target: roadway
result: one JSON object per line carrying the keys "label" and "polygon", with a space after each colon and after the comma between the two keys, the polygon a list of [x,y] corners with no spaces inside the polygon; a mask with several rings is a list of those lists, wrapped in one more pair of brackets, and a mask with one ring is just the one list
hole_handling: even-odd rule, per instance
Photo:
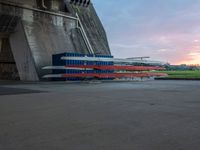
{"label": "roadway", "polygon": [[200,81],[148,81],[146,82],[134,82],[128,83],[124,82],[96,83],[56,83],[17,83],[13,84],[4,82],[0,83],[0,150],[198,150],[200,146]]}

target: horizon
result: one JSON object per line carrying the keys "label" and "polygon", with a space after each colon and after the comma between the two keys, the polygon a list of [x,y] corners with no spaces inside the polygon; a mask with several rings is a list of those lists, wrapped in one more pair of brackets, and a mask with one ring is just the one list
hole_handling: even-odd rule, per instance
{"label": "horizon", "polygon": [[124,2],[124,0],[120,0],[116,1],[112,0],[106,1],[101,1],[93,0],[94,5],[107,33],[109,43],[112,54],[116,57],[124,58],[131,57],[136,57],[149,56],[153,59],[166,62],[177,65],[178,64],[200,64],[200,8],[200,1],[194,0],[177,0],[159,1],[151,0],[139,0],[131,1],[131,0]]}

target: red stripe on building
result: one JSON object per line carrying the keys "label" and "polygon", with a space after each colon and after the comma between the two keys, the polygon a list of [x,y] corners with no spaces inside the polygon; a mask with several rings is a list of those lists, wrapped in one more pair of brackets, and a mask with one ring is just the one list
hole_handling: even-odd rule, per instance
{"label": "red stripe on building", "polygon": [[154,66],[156,67],[152,66],[154,67],[150,66],[106,66],[90,65],[68,65],[64,67],[73,68],[81,68],[90,69],[105,70],[116,70],[120,71],[118,70],[131,71],[143,71],[158,70],[164,70],[166,69],[162,67],[158,67]]}
{"label": "red stripe on building", "polygon": [[61,76],[64,77],[76,77],[85,78],[89,77],[102,78],[127,78],[142,77],[156,77],[167,76],[167,74],[161,73],[103,73],[99,74],[95,73],[82,73],[80,74],[65,74]]}

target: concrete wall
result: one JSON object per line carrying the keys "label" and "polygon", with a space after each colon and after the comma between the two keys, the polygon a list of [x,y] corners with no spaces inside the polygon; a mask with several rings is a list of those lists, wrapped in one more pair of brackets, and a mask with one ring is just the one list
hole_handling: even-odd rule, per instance
{"label": "concrete wall", "polygon": [[9,39],[7,38],[1,38],[0,43],[1,43],[0,46],[0,79],[9,80],[13,79],[14,80],[19,80],[19,76],[17,68],[15,62],[13,55],[11,51],[10,42],[9,44]]}
{"label": "concrete wall", "polygon": [[[59,0],[45,1],[45,5],[49,8],[41,8],[41,1],[31,0],[8,0],[13,2],[8,5],[4,4],[7,0],[2,1],[0,0],[0,21],[3,22],[3,26],[0,22],[0,30],[0,34],[9,34],[10,41],[11,47],[17,66],[21,80],[30,80],[34,81],[41,80],[43,75],[50,73],[41,69],[45,66],[50,66],[52,63],[52,55],[55,54],[65,52],[73,52],[85,54],[89,54],[89,50],[86,44],[80,31],[77,27],[77,20],[72,19],[54,14],[46,13],[46,11],[54,13],[58,13],[62,15],[68,15],[76,18],[76,13],[78,14],[82,23],[90,44],[93,49],[95,54],[111,55],[105,31],[92,5],[89,5],[89,7],[78,6],[70,4],[69,1]],[[37,11],[14,6],[15,5],[23,6],[31,8],[38,8],[43,11]],[[10,27],[5,30],[4,27],[12,24],[11,29]],[[7,20],[7,25],[2,19],[4,15],[4,20]],[[3,29],[6,31],[1,30]]]}
{"label": "concrete wall", "polygon": [[89,6],[85,8],[86,7],[80,7],[75,5],[71,5],[69,6],[73,8],[72,9],[71,13],[78,13],[79,16],[89,39],[92,46],[96,54],[111,55],[110,49],[109,46],[107,39],[106,33],[101,22],[98,17],[94,8],[93,5],[89,5]]}

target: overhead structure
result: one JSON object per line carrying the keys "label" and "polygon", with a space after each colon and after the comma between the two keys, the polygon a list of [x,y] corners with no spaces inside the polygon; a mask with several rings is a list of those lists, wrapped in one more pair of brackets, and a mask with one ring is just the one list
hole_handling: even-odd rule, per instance
{"label": "overhead structure", "polygon": [[85,6],[83,7],[88,7],[90,5],[91,1],[89,0],[70,0],[70,3],[76,5]]}
{"label": "overhead structure", "polygon": [[38,81],[43,80],[43,76],[51,72],[41,68],[52,65],[52,55],[66,52],[71,53],[77,53],[89,55],[111,55],[110,49],[107,40],[106,34],[101,22],[98,17],[91,1],[89,0],[0,0],[0,79],[19,79],[25,81]]}

